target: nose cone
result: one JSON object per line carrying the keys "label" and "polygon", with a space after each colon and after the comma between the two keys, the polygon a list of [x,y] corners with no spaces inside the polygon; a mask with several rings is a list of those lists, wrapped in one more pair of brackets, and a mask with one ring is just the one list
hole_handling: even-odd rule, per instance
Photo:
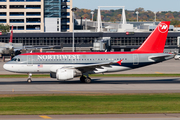
{"label": "nose cone", "polygon": [[6,71],[7,68],[7,64],[4,64],[3,67]]}
{"label": "nose cone", "polygon": [[3,67],[5,70],[10,71],[10,65],[6,64],[4,64]]}

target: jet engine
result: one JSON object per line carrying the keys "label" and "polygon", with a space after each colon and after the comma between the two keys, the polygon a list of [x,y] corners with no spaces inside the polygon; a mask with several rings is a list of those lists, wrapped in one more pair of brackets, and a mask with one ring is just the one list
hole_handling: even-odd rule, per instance
{"label": "jet engine", "polygon": [[57,81],[58,80],[66,80],[73,79],[75,77],[83,75],[82,74],[79,70],[75,69],[61,68],[59,69],[57,69],[56,74]]}

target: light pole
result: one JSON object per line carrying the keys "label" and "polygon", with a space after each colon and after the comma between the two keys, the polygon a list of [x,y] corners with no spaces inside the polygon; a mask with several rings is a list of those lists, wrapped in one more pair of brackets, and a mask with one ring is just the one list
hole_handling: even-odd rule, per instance
{"label": "light pole", "polygon": [[158,12],[154,12],[155,16],[155,17],[154,21],[156,22],[156,13]]}
{"label": "light pole", "polygon": [[137,11],[136,10],[137,18],[137,23],[138,21],[138,16],[139,12]]}
{"label": "light pole", "polygon": [[74,52],[74,13],[76,10],[76,8],[72,8],[71,10],[72,12],[73,24],[72,28],[73,26],[73,39],[72,48],[72,52]]}
{"label": "light pole", "polygon": [[93,20],[93,16],[94,12],[92,11],[91,10],[92,18],[92,22]]}

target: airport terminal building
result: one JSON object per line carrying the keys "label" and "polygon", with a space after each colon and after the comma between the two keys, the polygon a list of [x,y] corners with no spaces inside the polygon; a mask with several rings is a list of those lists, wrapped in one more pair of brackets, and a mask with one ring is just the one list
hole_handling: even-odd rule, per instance
{"label": "airport terminal building", "polygon": [[[75,45],[76,49],[79,49],[83,51],[89,51],[93,48],[93,44],[95,40],[100,39],[103,37],[110,37],[111,49],[115,51],[130,51],[139,47],[149,35],[152,32],[141,32],[130,34],[125,33],[127,32],[117,33],[97,32],[85,32],[83,33],[75,33]],[[23,43],[24,46],[53,46],[59,49],[64,50],[71,50],[72,42],[72,33],[65,32],[67,33],[14,33],[13,38],[13,43]],[[168,49],[177,49],[177,51],[179,51],[180,41],[180,32],[169,32],[168,35],[165,48]],[[1,35],[0,38],[0,42],[4,42],[8,43],[10,35],[11,34],[6,34],[8,35]]]}

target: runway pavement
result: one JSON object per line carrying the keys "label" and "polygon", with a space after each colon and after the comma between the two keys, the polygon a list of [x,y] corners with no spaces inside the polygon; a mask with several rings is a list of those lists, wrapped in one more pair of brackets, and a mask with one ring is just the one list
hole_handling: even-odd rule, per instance
{"label": "runway pavement", "polygon": [[60,94],[96,94],[103,93],[107,94],[112,93],[112,94],[127,93],[180,93],[180,78],[176,77],[123,77],[110,77],[106,78],[102,77],[95,77],[97,78],[92,78],[92,83],[88,84],[84,83],[80,83],[79,78],[74,79],[70,81],[57,81],[56,79],[46,78],[33,78],[33,79],[32,83],[27,83],[26,78],[0,78],[0,94],[53,94],[51,93]]}
{"label": "runway pavement", "polygon": [[[180,60],[176,60],[172,59],[167,61],[166,61],[156,64],[155,64],[148,66],[136,69],[126,71],[116,72],[114,73],[119,74],[147,74],[162,73],[180,73]],[[6,71],[3,68],[3,66],[5,62],[0,62],[0,74],[16,74],[18,73],[14,73]]]}
{"label": "runway pavement", "polygon": [[179,120],[180,118],[180,114],[106,114],[104,115],[0,115],[0,119],[3,120],[12,120],[16,119],[21,120],[41,120],[45,119],[58,120]]}

